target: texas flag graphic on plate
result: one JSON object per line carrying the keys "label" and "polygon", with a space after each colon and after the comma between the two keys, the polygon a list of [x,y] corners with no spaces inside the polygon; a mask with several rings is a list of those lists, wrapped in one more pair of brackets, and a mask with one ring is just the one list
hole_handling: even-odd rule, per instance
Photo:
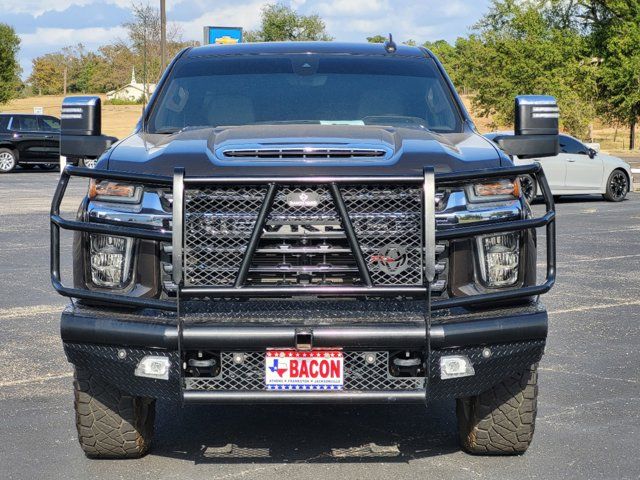
{"label": "texas flag graphic on plate", "polygon": [[267,350],[265,358],[265,381],[267,389],[276,390],[332,390],[343,389],[343,353],[338,350],[319,350],[305,351],[283,350]]}

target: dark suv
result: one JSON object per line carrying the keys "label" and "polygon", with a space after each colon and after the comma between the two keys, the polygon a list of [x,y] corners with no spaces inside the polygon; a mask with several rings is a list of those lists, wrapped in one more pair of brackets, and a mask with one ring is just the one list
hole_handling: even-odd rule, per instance
{"label": "dark suv", "polygon": [[[547,333],[547,312],[538,300],[555,282],[555,214],[552,196],[539,164],[515,166],[509,156],[555,155],[558,150],[558,110],[553,97],[525,96],[516,98],[516,135],[496,140],[501,148],[478,133],[439,61],[425,48],[397,46],[390,41],[386,45],[326,43],[263,43],[192,48],[182,51],[168,68],[134,133],[105,151],[95,169],[68,166],[63,173],[51,207],[51,278],[57,292],[76,299],[62,313],[61,332],[65,353],[75,369],[75,411],[80,445],[90,457],[137,457],[148,451],[153,431],[156,399],[191,404],[316,404],[427,403],[437,399],[456,399],[462,447],[470,453],[522,454],[532,441],[537,405],[537,365],[543,354]],[[60,206],[71,176],[92,179],[75,218],[63,218]],[[88,125],[73,127],[86,132],[97,121],[97,101],[84,98],[66,106],[63,112]],[[74,231],[73,285],[62,283],[60,229]],[[519,176],[533,175],[546,202],[533,212],[521,193]],[[543,258],[537,258],[539,240],[543,243]]]}
{"label": "dark suv", "polygon": [[18,164],[24,168],[31,168],[36,165],[44,169],[54,169],[59,163],[60,126],[60,120],[56,117],[45,115],[2,113],[0,117],[0,173],[6,173],[12,171]]}

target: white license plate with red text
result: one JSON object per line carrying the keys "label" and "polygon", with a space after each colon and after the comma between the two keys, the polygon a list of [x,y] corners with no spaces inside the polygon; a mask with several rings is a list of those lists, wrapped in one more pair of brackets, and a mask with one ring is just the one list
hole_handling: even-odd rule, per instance
{"label": "white license plate with red text", "polygon": [[343,388],[344,365],[343,354],[338,350],[318,350],[306,351],[284,350],[267,350],[265,358],[265,381],[267,389],[274,390],[338,390]]}

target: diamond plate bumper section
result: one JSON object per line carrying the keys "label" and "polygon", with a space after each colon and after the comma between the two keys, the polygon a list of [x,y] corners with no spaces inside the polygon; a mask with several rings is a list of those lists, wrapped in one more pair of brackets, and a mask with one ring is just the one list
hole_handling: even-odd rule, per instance
{"label": "diamond plate bumper section", "polygon": [[[540,361],[544,350],[545,340],[489,345],[493,355],[487,359],[483,354],[484,347],[440,350],[433,351],[429,363],[429,378],[392,378],[382,366],[387,357],[385,351],[376,365],[369,366],[360,361],[361,352],[347,352],[345,388],[342,392],[273,392],[265,390],[261,360],[263,354],[251,352],[251,362],[243,368],[232,368],[215,378],[186,378],[185,400],[194,403],[261,403],[280,402],[285,395],[292,403],[340,403],[345,400],[351,403],[409,403],[474,395],[490,388],[511,374]],[[126,347],[64,343],[65,351],[69,361],[101,376],[118,388],[131,394],[175,402],[180,401],[179,359],[175,351],[148,350]],[[149,354],[168,356],[171,360],[169,382],[133,376],[135,367],[142,357]],[[470,358],[476,372],[474,376],[457,379],[440,380],[439,360],[445,354],[464,354]],[[247,370],[242,377],[237,376],[240,370]],[[426,380],[427,385],[425,398],[423,386]],[[127,355],[122,358],[123,350]]]}
{"label": "diamond plate bumper section", "polygon": [[[185,326],[183,350],[203,349],[221,351],[222,371],[218,377],[181,379],[176,333],[173,326],[105,318],[67,310],[63,315],[61,331],[68,360],[101,376],[117,387],[134,395],[191,403],[422,403],[426,400],[467,396],[485,391],[511,374],[539,361],[544,350],[547,327],[547,314],[542,308],[525,313],[492,316],[432,325],[428,336],[425,323],[356,324],[312,327],[315,347],[343,347],[345,354],[345,382],[343,391],[317,392],[273,392],[265,389],[263,374],[264,351],[267,347],[290,348],[294,347],[295,327],[290,325],[255,326],[246,324],[198,324]],[[391,377],[388,367],[389,352],[401,350],[426,350],[429,343],[431,350],[427,363],[428,377]],[[144,355],[161,355],[171,358],[169,381],[136,377],[133,370]],[[475,376],[440,381],[440,356],[466,354],[474,364]],[[244,365],[233,364],[233,352],[244,352]],[[377,353],[374,365],[364,362],[364,351]]]}

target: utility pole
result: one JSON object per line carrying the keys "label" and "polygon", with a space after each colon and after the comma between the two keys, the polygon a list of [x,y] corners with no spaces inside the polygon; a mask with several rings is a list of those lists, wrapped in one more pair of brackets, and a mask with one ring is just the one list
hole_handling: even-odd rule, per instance
{"label": "utility pole", "polygon": [[145,15],[143,26],[143,112],[146,107],[147,99],[147,35],[146,24],[148,20]]}
{"label": "utility pole", "polygon": [[63,95],[66,96],[67,94],[67,67],[65,64],[63,72]]}
{"label": "utility pole", "polygon": [[161,31],[161,75],[166,67],[166,55],[167,51],[166,44],[166,0],[160,0],[160,9]]}

